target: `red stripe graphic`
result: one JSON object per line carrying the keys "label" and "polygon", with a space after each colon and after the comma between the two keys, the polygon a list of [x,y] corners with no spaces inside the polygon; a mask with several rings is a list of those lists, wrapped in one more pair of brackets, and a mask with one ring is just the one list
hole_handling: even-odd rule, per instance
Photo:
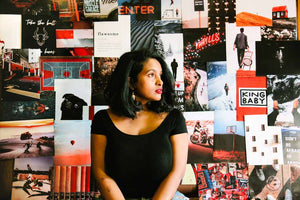
{"label": "red stripe graphic", "polygon": [[73,30],[65,30],[59,29],[61,30],[56,30],[56,39],[74,39],[74,34]]}

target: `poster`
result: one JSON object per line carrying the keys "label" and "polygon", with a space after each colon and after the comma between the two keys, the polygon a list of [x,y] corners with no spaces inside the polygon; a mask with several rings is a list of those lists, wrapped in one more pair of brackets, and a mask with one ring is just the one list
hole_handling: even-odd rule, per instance
{"label": "poster", "polygon": [[97,57],[119,57],[124,53],[128,51],[130,51],[130,16],[124,16],[126,15],[122,16],[119,16],[119,20],[118,21],[108,22],[95,22],[94,25],[94,56]]}
{"label": "poster", "polygon": [[269,101],[268,103],[267,96],[267,82],[266,77],[248,76],[238,76],[237,74],[236,81],[236,94],[237,94],[236,98],[236,102],[237,120],[239,121],[243,121],[244,119],[244,115],[259,114],[267,114],[267,108]]}
{"label": "poster", "polygon": [[22,48],[37,48],[41,49],[41,54],[45,56],[46,55],[55,55],[56,52],[55,39],[56,41],[55,30],[58,23],[58,14],[56,13],[57,14],[47,15],[23,15],[22,18]]}
{"label": "poster", "polygon": [[4,14],[0,14],[0,26],[2,27],[6,27],[0,29],[0,40],[3,41],[4,45],[5,48],[16,49],[20,49],[21,47],[21,34],[22,30],[21,26],[22,22],[22,16],[20,15]]}
{"label": "poster", "polygon": [[300,129],[298,128],[283,128],[282,131],[282,144],[284,160],[284,164],[286,164],[291,165],[291,164],[295,165],[299,165],[300,163],[300,147],[299,143],[300,137]]}
{"label": "poster", "polygon": [[281,127],[269,126],[268,125],[267,115],[245,115],[245,132],[246,148],[247,162],[251,165],[271,165],[274,163],[280,164],[280,165],[284,164],[283,159],[283,146],[282,148],[283,143],[281,133]]}

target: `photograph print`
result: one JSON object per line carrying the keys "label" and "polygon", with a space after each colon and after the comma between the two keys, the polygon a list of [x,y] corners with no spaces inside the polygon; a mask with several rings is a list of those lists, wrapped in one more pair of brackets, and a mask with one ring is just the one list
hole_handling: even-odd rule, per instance
{"label": "photograph print", "polygon": [[55,136],[55,152],[54,165],[87,165],[91,163],[90,156],[90,132],[91,120],[86,120],[78,121],[70,120],[68,121],[64,121],[56,122],[54,126],[56,131]]}
{"label": "photograph print", "polygon": [[236,3],[236,22],[237,26],[272,26],[272,4],[273,0],[263,0],[265,1],[257,0],[252,0],[250,4],[247,0],[237,0]]}
{"label": "photograph print", "polygon": [[28,119],[54,119],[55,115],[55,92],[53,91],[41,91],[40,94],[40,100],[32,101],[3,101],[2,104],[2,111],[0,114],[0,120],[3,121],[25,120]]}
{"label": "photograph print", "polygon": [[300,126],[300,111],[299,104],[300,92],[299,83],[300,79],[300,75],[267,75],[267,100],[268,110],[267,108],[268,114],[268,126],[281,126],[285,127],[294,126]]}
{"label": "photograph print", "polygon": [[188,131],[189,142],[188,159],[188,163],[212,162],[213,149],[214,141],[214,112],[210,111],[204,112],[184,112],[184,116],[186,119],[186,124]]}
{"label": "photograph print", "polygon": [[54,85],[54,89],[56,93],[55,108],[56,112],[55,113],[55,121],[62,120],[83,120],[83,106],[90,106],[91,96],[91,79],[55,79]]}
{"label": "photograph print", "polygon": [[113,72],[118,62],[119,58],[117,57],[95,57],[94,60],[94,71],[92,75],[92,105],[105,105],[106,103],[104,99],[104,91],[105,89],[108,85],[111,75]]}
{"label": "photograph print", "polygon": [[244,127],[244,122],[236,121],[236,111],[217,110],[214,111],[215,115],[214,128],[214,143],[213,160],[216,162],[230,161],[235,162],[245,162],[246,158],[245,134]]}
{"label": "photograph print", "polygon": [[11,199],[16,199],[21,200],[30,199],[48,200],[51,196],[51,189],[53,174],[53,157],[37,157],[35,158],[16,158],[14,161],[13,179],[12,188],[12,192]]}
{"label": "photograph print", "polygon": [[40,119],[38,120],[26,120],[10,121],[6,121],[0,122],[0,159],[26,158],[31,157],[54,156],[54,119]]}
{"label": "photograph print", "polygon": [[292,0],[288,1],[284,0],[274,0],[273,2],[272,13],[272,26],[264,26],[260,27],[261,31],[261,39],[262,41],[267,40],[273,40],[277,41],[284,40],[297,40],[297,18],[296,20],[297,15],[296,8],[297,8],[296,4],[296,0]]}
{"label": "photograph print", "polygon": [[226,54],[223,53],[226,52],[225,36],[225,32],[219,31],[209,31],[208,28],[202,28],[198,29],[183,29],[184,49],[184,60],[187,61],[196,61],[200,62],[215,61],[222,61],[226,60]]}
{"label": "photograph print", "polygon": [[227,73],[227,68],[226,61],[219,61],[215,62],[207,62],[207,88],[209,92],[208,93],[208,104],[209,110],[213,111],[218,110],[236,110],[236,78],[235,74],[231,73]]}
{"label": "photograph print", "polygon": [[181,20],[182,10],[182,0],[173,0],[169,1],[161,1],[161,20]]}
{"label": "photograph print", "polygon": [[173,33],[171,34],[159,34],[158,36],[161,43],[161,44],[156,46],[156,50],[164,59],[173,75],[174,80],[176,81],[183,82],[184,78],[183,77],[183,46],[182,42],[177,42],[179,41],[183,41],[183,35],[180,33]]}
{"label": "photograph print", "polygon": [[258,76],[263,76],[272,74],[281,75],[295,75],[300,73],[299,64],[300,66],[300,58],[298,54],[300,47],[300,41],[264,41],[258,42],[257,40],[256,45],[256,67],[257,65],[256,74]]}
{"label": "photograph print", "polygon": [[249,188],[250,192],[249,195],[251,199],[292,199],[292,196],[290,184],[290,169],[289,165],[249,165]]}
{"label": "photograph print", "polygon": [[197,0],[193,1],[184,1],[184,3],[182,3],[182,28],[184,29],[197,28],[207,28],[208,26],[208,0]]}
{"label": "photograph print", "polygon": [[184,103],[185,111],[203,111],[208,110],[208,92],[207,81],[206,62],[186,61],[184,63]]}
{"label": "photograph print", "polygon": [[219,1],[213,0],[208,0],[208,28],[209,32],[225,32],[225,24],[230,23],[234,23],[236,20],[236,0],[217,0]]}
{"label": "photograph print", "polygon": [[226,53],[227,69],[228,73],[236,73],[237,70],[247,70],[256,71],[256,58],[255,45],[255,41],[260,41],[260,27],[240,27],[236,26],[236,23],[226,23]]}
{"label": "photograph print", "polygon": [[41,57],[40,59],[41,77],[41,90],[54,90],[54,80],[57,79],[91,79],[92,69],[92,58],[90,57],[83,57],[67,56],[65,57]]}
{"label": "photograph print", "polygon": [[[21,25],[22,23],[22,16],[20,15],[4,14],[0,14],[0,26],[6,28],[1,28],[0,31],[0,40],[3,41],[5,48],[10,49],[21,49],[22,43],[21,39],[22,31]],[[1,10],[4,7],[0,6],[0,7]],[[2,1],[3,2],[2,0],[0,4],[1,5]]]}
{"label": "photograph print", "polygon": [[30,62],[30,53],[29,49],[6,49],[3,53],[5,58],[2,67],[2,91],[3,89],[2,95],[3,101],[32,101],[40,99],[40,68],[38,62]]}

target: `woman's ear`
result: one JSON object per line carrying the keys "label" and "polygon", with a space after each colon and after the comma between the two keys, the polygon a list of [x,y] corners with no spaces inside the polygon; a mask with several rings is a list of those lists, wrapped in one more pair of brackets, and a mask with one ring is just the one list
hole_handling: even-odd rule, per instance
{"label": "woman's ear", "polygon": [[128,81],[129,87],[132,91],[133,90],[135,89],[134,85],[135,84],[131,82],[133,82],[131,78],[132,77],[128,77]]}

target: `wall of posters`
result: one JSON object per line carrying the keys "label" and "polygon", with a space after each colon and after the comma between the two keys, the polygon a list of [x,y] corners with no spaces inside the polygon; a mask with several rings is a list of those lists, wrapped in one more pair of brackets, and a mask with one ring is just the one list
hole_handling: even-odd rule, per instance
{"label": "wall of posters", "polygon": [[[187,127],[188,149],[186,172],[177,189],[188,199],[194,200],[241,199],[299,199],[300,167],[299,145],[300,135],[300,83],[299,2],[294,0],[114,0],[0,0],[0,167],[8,173],[0,177],[0,194],[7,199],[99,199],[101,195],[91,170],[91,122],[100,110],[110,109],[105,95],[107,87],[122,55],[127,52],[145,49],[151,51],[163,58],[173,80],[175,107],[182,113]],[[143,169],[150,175],[151,169]]]}

